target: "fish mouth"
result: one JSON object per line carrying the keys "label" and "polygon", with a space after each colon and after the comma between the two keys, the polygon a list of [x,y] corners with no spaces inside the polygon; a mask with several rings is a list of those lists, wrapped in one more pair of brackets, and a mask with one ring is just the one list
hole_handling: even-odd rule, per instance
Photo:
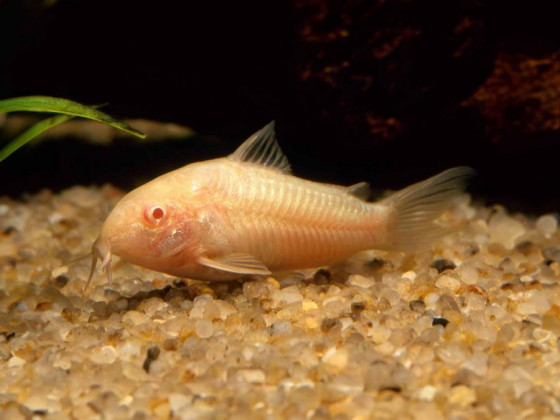
{"label": "fish mouth", "polygon": [[113,282],[112,281],[111,262],[111,249],[110,242],[102,240],[101,236],[97,236],[99,237],[93,243],[91,252],[92,258],[90,273],[86,284],[83,291],[85,293],[92,279],[95,272],[98,260],[102,261],[100,268],[106,270],[107,275],[109,283]]}

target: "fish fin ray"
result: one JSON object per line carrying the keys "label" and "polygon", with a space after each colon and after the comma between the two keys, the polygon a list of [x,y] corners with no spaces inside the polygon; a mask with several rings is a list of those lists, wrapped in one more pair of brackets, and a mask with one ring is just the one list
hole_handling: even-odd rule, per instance
{"label": "fish fin ray", "polygon": [[235,152],[228,156],[230,160],[242,162],[248,162],[268,167],[287,174],[291,173],[291,167],[289,162],[277,142],[275,132],[275,123],[273,121],[251,136],[243,143],[239,146]]}
{"label": "fish fin ray", "polygon": [[366,182],[360,182],[355,184],[354,184],[345,188],[348,194],[352,195],[365,201],[367,201],[371,196],[371,189],[370,185]]}
{"label": "fish fin ray", "polygon": [[270,275],[271,273],[265,265],[254,257],[252,255],[240,253],[234,253],[215,258],[200,257],[198,261],[200,264],[210,268],[233,273],[249,275]]}
{"label": "fish fin ray", "polygon": [[437,225],[433,222],[446,210],[452,205],[452,200],[464,191],[469,181],[476,175],[476,171],[469,167],[455,167],[396,192],[382,201],[381,203],[390,207],[390,221],[388,226],[389,238],[385,248],[402,251],[409,251],[424,248],[438,238],[448,233],[449,230]]}
{"label": "fish fin ray", "polygon": [[277,281],[282,282],[290,281],[294,280],[297,281],[301,281],[305,280],[306,276],[305,275],[302,271],[292,270],[286,270],[282,271],[279,271],[272,273],[272,277],[274,277]]}

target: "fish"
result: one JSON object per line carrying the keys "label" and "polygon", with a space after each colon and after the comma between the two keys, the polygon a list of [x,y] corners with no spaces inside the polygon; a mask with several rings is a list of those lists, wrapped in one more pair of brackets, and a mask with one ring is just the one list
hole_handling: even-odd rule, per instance
{"label": "fish", "polygon": [[289,162],[277,141],[273,121],[250,137],[229,156],[190,164],[160,176],[126,194],[108,215],[92,248],[92,263],[88,284],[92,279],[98,259],[112,282],[111,259],[114,254],[127,262],[179,277],[208,281],[223,281],[333,265],[365,250],[393,250],[407,252],[430,244],[444,232],[435,222],[439,216],[452,205],[452,200],[463,192],[476,171],[466,166],[452,168],[421,182],[409,186],[377,202],[368,202],[369,184],[362,182],[348,187],[315,182],[293,176]]}

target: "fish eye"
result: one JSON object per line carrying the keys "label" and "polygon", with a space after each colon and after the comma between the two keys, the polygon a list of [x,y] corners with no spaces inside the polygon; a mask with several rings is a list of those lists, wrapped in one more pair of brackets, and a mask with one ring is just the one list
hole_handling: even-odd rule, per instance
{"label": "fish eye", "polygon": [[160,205],[153,205],[148,207],[147,207],[144,213],[144,216],[147,222],[154,225],[161,223],[166,217],[166,212],[164,208]]}
{"label": "fish eye", "polygon": [[164,217],[164,212],[162,208],[158,207],[157,207],[153,209],[152,210],[152,217],[157,220],[159,220]]}

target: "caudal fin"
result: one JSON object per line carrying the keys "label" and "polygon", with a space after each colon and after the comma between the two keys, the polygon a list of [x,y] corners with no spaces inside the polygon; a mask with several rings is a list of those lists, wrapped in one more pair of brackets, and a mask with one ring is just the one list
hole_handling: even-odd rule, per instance
{"label": "caudal fin", "polygon": [[396,192],[381,202],[391,208],[390,224],[388,229],[389,235],[387,248],[396,250],[409,251],[427,246],[441,235],[447,233],[444,229],[437,226],[434,222],[451,204],[451,200],[462,193],[465,189],[469,181],[476,173],[471,167],[455,167]]}

